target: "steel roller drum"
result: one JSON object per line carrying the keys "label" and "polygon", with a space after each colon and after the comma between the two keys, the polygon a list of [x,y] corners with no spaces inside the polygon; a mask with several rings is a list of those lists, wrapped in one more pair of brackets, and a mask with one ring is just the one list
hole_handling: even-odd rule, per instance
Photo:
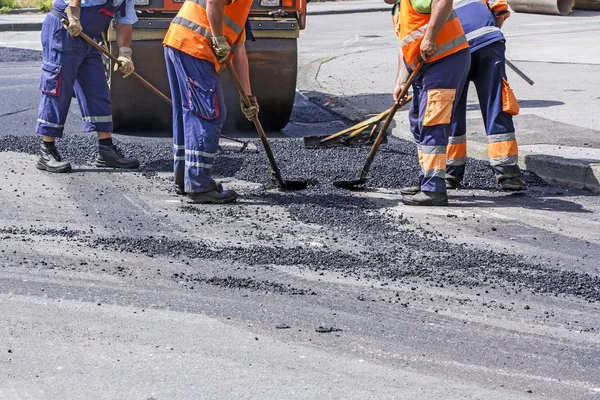
{"label": "steel roller drum", "polygon": [[[257,96],[260,107],[260,120],[266,130],[280,130],[288,123],[293,107],[295,94],[297,71],[297,40],[290,38],[261,38],[254,42],[247,42],[246,46],[250,65],[250,76],[253,94]],[[138,81],[132,78],[123,79],[120,71],[114,72],[111,68],[109,77],[113,110],[114,132],[172,132],[172,114],[171,107]],[[132,44],[136,72],[171,98],[165,64],[162,40],[134,40]],[[240,109],[239,96],[227,70],[223,69],[221,74],[228,112],[223,133],[233,129],[253,130],[253,124],[246,120]],[[112,41],[111,52],[117,56],[118,50]]]}

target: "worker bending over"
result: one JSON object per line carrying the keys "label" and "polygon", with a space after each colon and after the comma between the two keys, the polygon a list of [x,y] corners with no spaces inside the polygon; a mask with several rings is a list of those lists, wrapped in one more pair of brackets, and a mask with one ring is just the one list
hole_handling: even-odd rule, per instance
{"label": "worker bending over", "polygon": [[[77,97],[83,121],[84,132],[96,133],[99,140],[99,149],[96,161],[96,166],[122,168],[136,168],[140,165],[136,158],[125,158],[120,150],[112,142],[112,112],[109,89],[106,79],[104,64],[99,51],[78,36],[82,32],[93,38],[98,37],[106,30],[113,19],[117,22],[117,41],[119,52],[120,69],[126,77],[134,71],[131,46],[132,34],[132,24],[137,21],[134,9],[134,0],[55,0],[53,8],[42,24],[41,36],[43,51],[42,73],[40,83],[41,97],[36,128],[36,132],[42,135],[43,141],[38,161],[37,168],[51,172],[68,172],[72,169],[70,163],[62,159],[55,145],[55,139],[62,137],[65,123],[73,94]],[[68,26],[65,30],[63,19],[68,20]]]}
{"label": "worker bending over", "polygon": [[477,93],[485,127],[488,143],[488,156],[500,190],[526,190],[526,185],[521,178],[521,173],[518,163],[518,150],[512,116],[517,114],[520,108],[506,78],[505,65],[505,40],[500,28],[509,14],[507,0],[459,0],[454,2],[454,8],[465,31],[471,49],[471,62],[468,79],[458,100],[456,113],[453,122],[447,156],[447,171],[446,180],[448,188],[457,188],[464,176],[466,163],[466,112],[469,81],[474,83]]}
{"label": "worker bending over", "polygon": [[399,0],[394,9],[394,29],[399,38],[401,49],[398,58],[398,73],[393,96],[395,103],[408,78],[410,72],[424,62],[413,83],[413,98],[409,112],[410,128],[417,144],[421,171],[419,177],[419,186],[413,191],[403,196],[402,201],[405,205],[426,206],[447,205],[448,201],[445,181],[446,165],[446,154],[455,104],[464,88],[470,63],[470,54],[467,41],[459,21],[452,7],[452,0]]}
{"label": "worker bending over", "polygon": [[185,2],[172,22],[164,40],[166,62],[173,104],[174,174],[176,190],[179,194],[186,194],[191,203],[231,203],[238,197],[234,190],[223,190],[222,186],[211,178],[211,170],[219,143],[220,133],[227,114],[219,74],[222,64],[238,50],[239,52],[233,60],[233,64],[240,77],[243,86],[253,105],[248,107],[241,103],[242,110],[250,121],[259,113],[255,97],[251,95],[247,58],[243,44],[245,23],[253,0],[192,0]]}

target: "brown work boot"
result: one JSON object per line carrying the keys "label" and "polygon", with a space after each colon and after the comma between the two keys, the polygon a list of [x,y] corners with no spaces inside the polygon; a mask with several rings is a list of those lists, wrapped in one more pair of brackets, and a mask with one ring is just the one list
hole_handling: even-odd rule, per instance
{"label": "brown work boot", "polygon": [[400,189],[400,193],[404,196],[411,196],[417,194],[421,189],[420,185],[416,185],[414,186],[404,187]]}
{"label": "brown work boot", "polygon": [[436,192],[420,191],[412,196],[404,196],[401,201],[406,205],[417,206],[448,206],[448,198],[446,192]]}
{"label": "brown work boot", "polygon": [[233,190],[225,190],[219,191],[213,190],[213,191],[198,193],[187,193],[188,203],[203,204],[222,204],[234,202],[237,198],[237,193]]}
{"label": "brown work boot", "polygon": [[[187,193],[185,190],[184,184],[183,182],[183,178],[179,179],[175,179],[174,190],[177,195],[185,196]],[[221,183],[217,182],[215,182],[215,186],[213,190],[220,192],[224,191],[223,190],[223,187]]]}
{"label": "brown work boot", "polygon": [[527,189],[526,183],[519,177],[512,177],[504,179],[500,178],[498,184],[499,190],[504,191],[523,191]]}

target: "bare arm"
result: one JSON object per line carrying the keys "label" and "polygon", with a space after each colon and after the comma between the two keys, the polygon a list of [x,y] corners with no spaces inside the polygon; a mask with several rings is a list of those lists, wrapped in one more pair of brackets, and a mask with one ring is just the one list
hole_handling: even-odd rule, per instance
{"label": "bare arm", "polygon": [[215,37],[223,36],[224,32],[224,8],[229,2],[229,0],[208,0],[206,9],[212,35]]}
{"label": "bare arm", "polygon": [[431,17],[422,42],[421,45],[421,57],[425,60],[433,55],[437,48],[436,41],[438,34],[452,12],[453,6],[453,0],[432,0],[431,13]]}
{"label": "bare arm", "polygon": [[393,94],[393,98],[394,102],[398,102],[399,100],[398,96],[403,89],[409,76],[408,70],[405,65],[402,51],[400,49],[398,56],[398,69],[395,86]]}
{"label": "bare arm", "polygon": [[249,73],[249,67],[247,55],[245,46],[245,42],[240,42],[236,51],[233,58],[232,63],[233,67],[239,76],[243,87],[246,94],[249,96],[252,94],[251,89]]}
{"label": "bare arm", "polygon": [[131,24],[121,24],[117,23],[117,43],[119,48],[126,47],[131,47],[133,31]]}
{"label": "bare arm", "polygon": [[69,5],[73,7],[80,7],[81,5],[81,0],[69,0]]}

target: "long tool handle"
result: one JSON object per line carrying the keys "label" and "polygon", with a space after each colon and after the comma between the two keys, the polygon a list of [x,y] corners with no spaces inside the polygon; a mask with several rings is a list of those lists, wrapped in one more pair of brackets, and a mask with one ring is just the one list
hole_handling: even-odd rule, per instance
{"label": "long tool handle", "polygon": [[370,150],[361,173],[360,179],[366,179],[374,158],[378,150],[386,135],[388,129],[398,109],[403,105],[402,100],[406,95],[412,83],[419,71],[423,63],[420,63],[410,75],[401,92],[398,98],[399,99],[394,105],[390,113],[388,114],[383,126],[382,126],[374,143]]}
{"label": "long tool handle", "polygon": [[529,78],[526,74],[517,67],[510,61],[507,59],[505,59],[506,65],[509,67],[530,85],[534,85],[534,81]]}
{"label": "long tool handle", "polygon": [[[119,65],[122,63],[116,57],[101,46],[88,36],[82,32],[78,35],[81,37],[87,42],[102,53],[111,59],[111,60]],[[155,87],[134,71],[131,75],[134,77],[144,85],[151,90],[163,100],[170,105],[172,105],[171,99],[165,95],[159,90]],[[65,21],[63,19],[63,24]]]}
{"label": "long tool handle", "polygon": [[[272,150],[262,126],[257,115],[253,119],[254,123],[262,143],[269,160],[274,176],[278,183],[282,182],[281,175],[275,159]],[[225,63],[229,71],[241,97],[246,107],[253,106],[243,87],[238,75],[231,64],[231,62],[227,59]]]}
{"label": "long tool handle", "polygon": [[379,114],[348,128],[344,129],[321,140],[320,143],[324,143],[338,137],[343,135],[374,123],[377,123],[384,119],[392,109],[393,107]]}

